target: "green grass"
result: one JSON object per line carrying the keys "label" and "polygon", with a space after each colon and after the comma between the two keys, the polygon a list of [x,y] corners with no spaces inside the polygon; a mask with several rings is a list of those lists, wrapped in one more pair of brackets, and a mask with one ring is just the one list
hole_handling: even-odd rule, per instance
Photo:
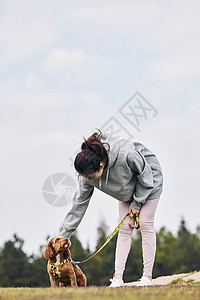
{"label": "green grass", "polygon": [[193,300],[200,299],[200,286],[174,286],[170,285],[170,286],[139,287],[131,287],[117,288],[113,289],[105,287],[97,287],[75,288],[57,288],[53,289],[49,288],[0,288],[0,300],[10,300],[15,299],[26,300],[43,300],[52,299],[59,300],[57,299],[84,300],[114,300],[143,300],[141,299],[148,300],[167,300],[171,299],[176,300]]}
{"label": "green grass", "polygon": [[171,285],[185,285],[189,286],[187,285],[194,286],[200,286],[200,282],[196,282],[194,281],[196,280],[192,279],[187,280],[187,278],[188,276],[193,274],[197,272],[198,271],[193,271],[195,272],[192,272],[188,275],[181,278],[176,278],[178,279],[173,280],[168,284]]}
{"label": "green grass", "polygon": [[170,284],[173,285],[181,285],[185,283],[185,282],[182,278],[178,278],[176,279],[171,281]]}
{"label": "green grass", "polygon": [[199,285],[200,287],[200,282],[196,282],[192,279],[187,280],[183,280],[183,278],[178,278],[176,279],[170,282],[172,283],[169,284],[174,285],[188,285],[186,286],[190,285],[193,286],[197,286]]}

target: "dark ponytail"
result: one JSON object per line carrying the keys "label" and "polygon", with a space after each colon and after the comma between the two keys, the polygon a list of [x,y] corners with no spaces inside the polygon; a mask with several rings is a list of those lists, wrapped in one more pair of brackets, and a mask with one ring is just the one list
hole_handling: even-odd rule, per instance
{"label": "dark ponytail", "polygon": [[87,140],[84,137],[84,142],[82,143],[81,150],[77,155],[74,162],[74,166],[76,170],[80,174],[82,174],[87,175],[92,174],[100,170],[100,163],[103,162],[105,167],[107,166],[108,162],[108,154],[110,147],[108,143],[105,143],[101,142],[102,134],[101,130],[97,130],[100,132],[96,132],[90,136]]}

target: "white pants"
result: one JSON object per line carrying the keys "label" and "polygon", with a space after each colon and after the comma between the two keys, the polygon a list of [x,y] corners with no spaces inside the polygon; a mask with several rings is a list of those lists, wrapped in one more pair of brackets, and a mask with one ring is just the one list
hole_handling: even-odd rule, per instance
{"label": "white pants", "polygon": [[[156,248],[156,236],[154,224],[154,219],[157,206],[159,199],[158,197],[157,199],[147,200],[141,209],[139,217],[139,221],[142,237],[143,264],[143,275],[152,276],[152,272],[155,258]],[[130,217],[128,216],[119,231],[116,248],[115,259],[115,275],[123,275],[128,255],[130,250],[132,237],[132,233],[133,229],[128,225],[129,220],[130,222]],[[130,203],[123,202],[119,201],[119,215],[121,220],[129,211]]]}

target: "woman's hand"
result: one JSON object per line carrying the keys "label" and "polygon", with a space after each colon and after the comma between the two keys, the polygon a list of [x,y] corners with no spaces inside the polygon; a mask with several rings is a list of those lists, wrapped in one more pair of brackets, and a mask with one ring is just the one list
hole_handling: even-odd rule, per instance
{"label": "woman's hand", "polygon": [[129,216],[132,212],[133,217],[134,216],[140,212],[140,209],[137,209],[133,208],[130,204],[129,211]]}

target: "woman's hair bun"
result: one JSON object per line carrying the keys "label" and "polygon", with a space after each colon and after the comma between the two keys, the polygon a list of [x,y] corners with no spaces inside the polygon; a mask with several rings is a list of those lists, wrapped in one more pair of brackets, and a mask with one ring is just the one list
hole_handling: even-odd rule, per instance
{"label": "woman's hair bun", "polygon": [[93,150],[91,143],[86,140],[82,143],[81,150],[87,150],[87,149],[91,151]]}
{"label": "woman's hair bun", "polygon": [[78,153],[75,159],[74,166],[75,164],[75,169],[81,174],[91,174],[99,170],[100,168],[100,163],[103,162],[105,163],[105,166],[107,166],[108,160],[108,153],[110,148],[109,144],[101,141],[102,135],[102,133],[99,129],[99,132],[96,132],[90,136],[87,140],[84,137],[84,142],[82,143],[81,148],[82,151]]}
{"label": "woman's hair bun", "polygon": [[82,143],[81,148],[81,150],[85,150],[88,149],[87,141],[86,140]]}

